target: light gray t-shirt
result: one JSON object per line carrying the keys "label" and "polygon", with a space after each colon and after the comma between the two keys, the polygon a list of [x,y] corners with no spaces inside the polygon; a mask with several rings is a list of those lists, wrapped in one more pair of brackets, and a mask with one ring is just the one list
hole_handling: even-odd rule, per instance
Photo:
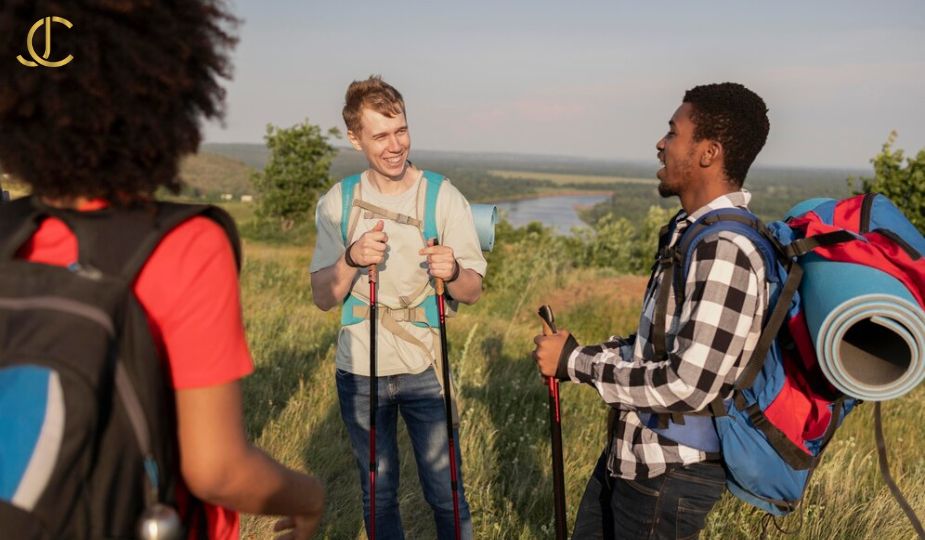
{"label": "light gray t-shirt", "polygon": [[[429,278],[425,257],[417,253],[425,245],[421,230],[416,226],[383,219],[388,239],[385,261],[379,266],[378,305],[401,308],[399,297],[414,296]],[[436,224],[442,244],[451,247],[462,268],[471,269],[484,277],[487,265],[481,250],[469,204],[459,191],[448,181],[443,181],[436,203]],[[407,322],[400,322],[403,328],[429,348],[431,353],[427,356],[421,348],[392,334],[380,324],[377,328],[377,371],[380,376],[424,372],[435,359],[433,331]],[[341,230],[342,200],[341,183],[337,183],[319,200],[316,210],[316,244],[309,271],[314,272],[333,265],[345,251]],[[357,188],[356,196],[369,203],[423,221],[424,174],[405,192],[394,195],[381,194],[370,181],[365,171]],[[369,322],[365,320],[359,323],[342,327],[339,333],[336,361],[337,368],[359,375],[369,376]],[[346,246],[357,240],[365,232],[371,230],[381,218],[367,215],[362,209],[355,209],[359,214],[354,232]],[[362,269],[353,285],[356,290],[368,295],[369,287],[367,270]]]}

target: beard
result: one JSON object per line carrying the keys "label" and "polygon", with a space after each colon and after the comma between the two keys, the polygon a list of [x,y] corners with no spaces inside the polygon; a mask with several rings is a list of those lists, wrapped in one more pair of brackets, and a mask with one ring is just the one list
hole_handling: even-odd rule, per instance
{"label": "beard", "polygon": [[666,162],[663,176],[658,185],[658,193],[663,198],[667,198],[680,195],[681,187],[685,184],[689,182],[693,173],[694,163],[694,151],[692,148],[686,157],[681,163],[674,159],[671,165]]}
{"label": "beard", "polygon": [[665,181],[661,181],[657,187],[659,195],[663,198],[669,198],[675,196],[679,194],[676,189],[672,186],[668,185]]}

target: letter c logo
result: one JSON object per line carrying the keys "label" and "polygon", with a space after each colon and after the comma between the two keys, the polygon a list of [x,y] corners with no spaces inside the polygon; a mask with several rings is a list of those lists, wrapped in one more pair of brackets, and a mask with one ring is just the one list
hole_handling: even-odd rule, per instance
{"label": "letter c logo", "polygon": [[[48,59],[51,53],[51,27],[52,23],[58,23],[62,24],[69,29],[73,27],[72,23],[66,19],[56,16],[40,19],[34,23],[28,33],[26,43],[28,52],[33,61],[27,60],[21,55],[17,55],[17,60],[26,67],[37,67],[40,65],[45,67],[54,68],[60,67],[70,63],[73,59],[73,55],[69,55],[63,59],[58,61],[49,61]],[[35,33],[44,25],[45,27],[45,47],[44,54],[39,56],[33,46],[33,40]]]}

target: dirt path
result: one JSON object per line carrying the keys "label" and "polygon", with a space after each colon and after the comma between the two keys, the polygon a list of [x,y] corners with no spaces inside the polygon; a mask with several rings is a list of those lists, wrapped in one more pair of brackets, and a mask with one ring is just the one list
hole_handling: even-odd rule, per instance
{"label": "dirt path", "polygon": [[562,288],[541,296],[542,302],[554,306],[557,310],[564,311],[573,306],[588,302],[593,298],[609,303],[620,304],[640,305],[647,281],[647,276],[630,276],[594,277],[588,272],[581,271],[573,283]]}

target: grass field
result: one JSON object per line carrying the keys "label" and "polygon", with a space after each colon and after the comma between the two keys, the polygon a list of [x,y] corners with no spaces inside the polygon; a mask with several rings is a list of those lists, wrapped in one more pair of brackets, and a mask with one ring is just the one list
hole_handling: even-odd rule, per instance
{"label": "grass field", "polygon": [[608,186],[618,184],[658,185],[658,180],[654,178],[634,178],[614,176],[541,172],[532,172],[512,170],[490,170],[490,174],[506,179],[524,179],[545,180],[553,182],[559,185],[595,185]]}
{"label": "grass field", "polygon": [[[561,326],[571,329],[582,342],[589,343],[633,331],[645,279],[597,270],[566,271],[550,262],[555,259],[541,247],[506,254],[502,263],[495,264],[490,287],[476,306],[465,308],[448,324],[451,362],[458,385],[465,484],[473,516],[476,539],[528,539],[553,537],[552,495],[548,435],[546,393],[529,354],[538,325],[535,308],[546,301],[555,308]],[[328,508],[320,537],[332,539],[364,538],[357,473],[339,414],[334,386],[334,355],[339,313],[323,313],[312,305],[307,269],[311,248],[246,243],[242,283],[247,332],[257,371],[244,381],[248,435],[284,463],[320,476],[328,488]],[[781,522],[785,529],[801,528],[791,536],[769,527],[770,538],[823,539],[913,539],[914,533],[880,478],[872,435],[871,407],[866,405],[848,418],[832,443],[814,477],[800,514]],[[606,410],[592,388],[566,384],[562,388],[563,428],[569,521],[573,523],[584,484],[604,444]],[[889,438],[893,473],[918,514],[925,512],[925,387],[885,406],[885,429]],[[402,433],[400,446],[402,459],[400,504],[408,539],[435,538],[432,516],[421,495],[406,433]],[[703,538],[757,538],[763,516],[727,494],[710,517]],[[273,519],[246,517],[241,528],[244,538],[270,538]],[[243,207],[234,209],[239,216],[248,211]]]}

